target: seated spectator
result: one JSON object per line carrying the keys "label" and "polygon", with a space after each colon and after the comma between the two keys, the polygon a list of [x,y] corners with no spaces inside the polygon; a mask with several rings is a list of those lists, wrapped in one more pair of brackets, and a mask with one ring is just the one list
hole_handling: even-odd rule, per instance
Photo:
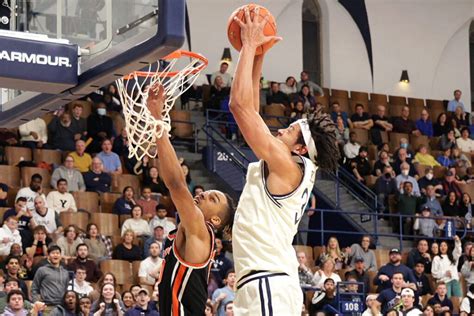
{"label": "seated spectator", "polygon": [[7,200],[8,194],[8,185],[5,184],[0,182],[0,207],[7,207],[8,199]]}
{"label": "seated spectator", "polygon": [[109,238],[100,234],[97,225],[93,223],[89,223],[86,230],[87,232],[86,239],[85,237],[84,242],[88,247],[89,257],[97,263],[101,261],[111,258],[112,250],[112,244]]}
{"label": "seated spectator", "polygon": [[438,156],[437,160],[439,164],[440,165],[444,167],[450,167],[454,165],[454,161],[451,158],[451,148],[447,148],[443,151],[442,155]]}
{"label": "seated spectator", "polygon": [[79,297],[77,293],[71,290],[67,290],[64,294],[63,301],[61,305],[57,305],[51,312],[50,314],[51,316],[74,315],[78,315],[80,310],[79,305]]}
{"label": "seated spectator", "polygon": [[421,195],[418,184],[415,178],[409,175],[410,171],[410,165],[405,162],[400,165],[401,173],[395,178],[397,185],[397,187],[402,195],[404,192],[404,184],[407,182],[411,183],[412,187],[412,192],[414,196],[419,196]]}
{"label": "seated spectator", "polygon": [[176,229],[176,225],[169,219],[166,217],[167,213],[167,210],[163,204],[159,204],[156,208],[156,216],[151,219],[149,223],[150,229],[150,231],[156,227],[158,225],[162,226],[164,229],[164,237],[166,238],[171,231],[175,229]]}
{"label": "seated spectator", "polygon": [[472,200],[469,194],[467,193],[463,193],[461,201],[459,203],[461,209],[460,213],[462,214],[466,214],[464,216],[467,228],[471,228],[472,224],[472,217],[473,213],[472,211],[473,207]]}
{"label": "seated spectator", "polygon": [[45,227],[41,225],[39,225],[34,228],[33,233],[34,239],[32,244],[30,248],[26,248],[26,253],[30,258],[41,257],[46,257],[48,254],[48,241],[52,241],[47,236],[47,232]]}
{"label": "seated spectator", "polygon": [[94,157],[92,160],[92,165],[91,170],[83,174],[83,176],[87,191],[101,193],[106,192],[110,192],[111,182],[112,181],[111,176],[107,173],[103,172],[103,164],[100,158]]}
{"label": "seated spectator", "polygon": [[233,268],[233,263],[227,258],[223,249],[223,242],[221,238],[215,238],[215,249],[216,253],[215,256],[214,261],[211,267],[211,273],[214,278],[216,282],[218,287],[223,287],[224,283],[223,282],[228,271]]}
{"label": "seated spectator", "polygon": [[474,152],[474,141],[470,137],[470,133],[469,128],[465,127],[461,129],[461,137],[456,140],[456,144],[459,149],[463,152],[472,153]]}
{"label": "seated spectator", "polygon": [[425,145],[420,145],[420,146],[417,153],[414,158],[413,162],[415,163],[419,163],[425,165],[431,166],[432,167],[436,166],[440,166],[440,162],[437,161],[433,156],[428,153],[428,147]]}
{"label": "seated spectator", "polygon": [[417,289],[418,289],[418,296],[423,296],[427,294],[433,294],[433,291],[431,287],[431,284],[425,272],[425,261],[426,260],[422,259],[415,263],[413,270],[413,273],[415,277]]}
{"label": "seated spectator", "polygon": [[122,167],[121,162],[119,157],[116,153],[112,152],[112,143],[110,139],[104,139],[101,146],[102,150],[96,157],[100,158],[103,164],[104,172],[111,174],[122,174]]}
{"label": "seated spectator", "polygon": [[402,288],[406,286],[405,277],[403,273],[399,271],[394,271],[392,275],[389,278],[385,275],[388,279],[384,282],[388,285],[381,291],[380,286],[378,290],[380,293],[377,297],[377,301],[381,306],[381,311],[384,316],[387,312],[399,304],[400,299],[402,290]]}
{"label": "seated spectator", "polygon": [[382,315],[380,311],[380,307],[378,303],[377,302],[377,295],[375,294],[370,294],[366,296],[366,309],[362,315],[363,316],[378,316]]}
{"label": "seated spectator", "polygon": [[348,119],[348,123],[350,128],[362,128],[360,129],[370,130],[374,125],[374,124],[370,116],[367,112],[364,112],[364,106],[361,104],[356,104],[355,109],[355,113]]}
{"label": "seated spectator", "polygon": [[434,177],[434,172],[432,167],[427,167],[425,170],[425,176],[420,178],[418,181],[419,187],[420,188],[422,193],[426,195],[426,188],[430,185],[434,187],[437,196],[441,194],[443,189],[443,188],[439,180],[435,178]]}
{"label": "seated spectator", "polygon": [[354,260],[354,269],[350,270],[345,273],[345,277],[346,281],[350,278],[354,278],[358,283],[363,283],[364,285],[364,292],[362,292],[362,288],[359,288],[360,292],[365,294],[369,292],[370,288],[370,280],[369,276],[367,272],[368,270],[365,265],[365,262],[363,257],[356,257]]}
{"label": "seated spectator", "polygon": [[135,306],[136,301],[133,295],[130,291],[123,291],[122,294],[122,301],[126,311],[133,309]]}
{"label": "seated spectator", "polygon": [[453,171],[452,170],[448,170],[445,174],[444,180],[442,182],[443,190],[445,195],[446,195],[450,192],[455,192],[457,198],[460,199],[462,196],[462,191],[457,183],[455,175]]}
{"label": "seated spectator", "polygon": [[407,138],[403,137],[399,139],[399,148],[397,148],[394,154],[394,158],[397,157],[398,159],[399,155],[399,151],[403,148],[406,152],[406,159],[411,163],[414,158],[415,154],[411,148],[411,147]]}
{"label": "seated spectator", "polygon": [[68,225],[64,231],[64,236],[59,237],[56,243],[61,249],[61,253],[63,254],[63,259],[67,262],[73,260],[76,255],[76,251],[77,247],[83,243],[83,239],[79,237],[78,231],[75,225]]}
{"label": "seated spectator", "polygon": [[104,283],[100,289],[100,295],[98,300],[93,303],[91,307],[91,311],[96,316],[100,315],[123,316],[123,312],[124,308],[123,303],[116,297],[120,297],[120,294],[116,290],[114,284]]}
{"label": "seated spectator", "polygon": [[441,281],[437,283],[436,288],[436,292],[433,297],[428,300],[427,304],[433,306],[436,314],[441,314],[445,312],[453,312],[453,304],[449,298],[447,296],[447,285],[443,282]]}
{"label": "seated spectator", "polygon": [[394,179],[395,174],[391,166],[385,166],[383,173],[377,179],[375,185],[375,192],[377,195],[379,201],[378,206],[378,212],[381,214],[388,214],[388,200],[390,195],[398,194],[398,189],[395,178]]}
{"label": "seated spectator", "polygon": [[463,153],[461,151],[458,147],[456,147],[451,150],[451,159],[453,160],[454,166],[454,167],[463,168],[468,168],[472,166],[470,159]]}
{"label": "seated spectator", "polygon": [[312,286],[313,274],[310,268],[308,267],[306,253],[302,251],[298,251],[296,255],[297,255],[297,259],[299,264],[298,268],[298,272],[300,285],[301,287],[305,287]]}
{"label": "seated spectator", "polygon": [[152,192],[158,194],[159,196],[163,195],[167,195],[170,193],[169,192],[162,180],[160,179],[159,175],[158,168],[154,167],[152,167],[147,170],[144,170],[144,179],[143,184],[151,188]]}
{"label": "seated spectator", "polygon": [[73,280],[69,281],[68,291],[73,291],[81,296],[87,296],[94,290],[90,283],[86,281],[87,273],[85,266],[77,265],[74,271],[75,273]]}
{"label": "seated spectator", "polygon": [[58,149],[64,151],[72,151],[75,149],[76,133],[74,126],[72,126],[72,122],[70,113],[64,111],[59,117],[55,116],[52,121],[48,125],[48,132],[50,136],[48,143],[50,147],[54,149]]}
{"label": "seated spectator", "polygon": [[326,279],[332,279],[335,283],[336,284],[342,281],[340,277],[336,272],[335,274],[335,261],[331,258],[328,257],[326,260],[321,263],[321,269],[316,272],[313,277],[312,284],[317,288],[323,288],[324,282],[325,284]]}
{"label": "seated spectator", "polygon": [[35,209],[32,215],[32,224],[31,222],[33,228],[39,225],[44,226],[47,232],[49,238],[56,240],[60,236],[63,231],[63,227],[58,214],[53,210],[46,207],[45,200],[41,196],[35,197]]}
{"label": "seated spectator", "polygon": [[369,271],[377,271],[377,264],[374,251],[369,248],[371,239],[370,235],[363,235],[360,244],[356,243],[352,244],[347,250],[350,256],[349,264],[351,267],[355,267],[356,259],[362,258],[366,268]]}
{"label": "seated spectator", "polygon": [[44,305],[41,301],[34,304],[36,305],[32,305],[25,299],[25,295],[21,290],[15,289],[11,289],[8,293],[6,297],[6,301],[7,305],[2,312],[2,315],[8,316],[25,315],[37,315],[44,309]]}
{"label": "seated spectator", "polygon": [[15,279],[18,286],[22,291],[25,295],[28,300],[29,298],[29,292],[27,284],[24,280],[27,276],[26,269],[21,265],[20,261],[20,257],[11,254],[4,260],[6,276],[4,277],[2,274],[2,278],[5,278],[5,280],[11,279]]}
{"label": "seated spectator", "polygon": [[101,278],[102,274],[97,264],[93,260],[89,258],[89,249],[86,243],[81,243],[77,245],[75,253],[76,252],[77,256],[68,264],[68,270],[73,271],[79,266],[85,267],[87,274],[86,281],[91,282],[97,282]]}
{"label": "seated spectator", "polygon": [[304,108],[304,112],[313,112],[316,108],[316,100],[311,91],[309,86],[307,85],[303,85],[296,96],[292,103],[294,108],[295,103],[299,101],[303,102]]}
{"label": "seated spectator", "polygon": [[335,264],[335,271],[339,270],[345,267],[348,258],[346,253],[340,249],[339,242],[335,236],[329,238],[327,245],[323,250],[318,259],[318,262],[321,264],[325,262],[329,258],[333,260]]}
{"label": "seated spectator", "polygon": [[219,71],[214,72],[211,76],[210,83],[214,82],[217,76],[220,76],[223,81],[225,87],[226,87],[230,88],[232,81],[232,77],[227,71],[229,67],[229,66],[228,62],[224,61],[221,61]]}
{"label": "seated spectator", "polygon": [[48,194],[47,199],[47,205],[58,213],[65,212],[77,212],[77,208],[75,200],[71,193],[68,193],[68,185],[67,180],[61,178],[57,182],[57,191],[52,191]]}
{"label": "seated spectator", "polygon": [[344,125],[342,117],[338,116],[336,119],[336,139],[340,147],[340,150],[345,144],[345,143],[349,141],[349,130],[346,126],[345,128]]}
{"label": "seated spectator", "polygon": [[456,107],[455,111],[452,115],[452,119],[453,125],[457,126],[460,129],[464,127],[469,127],[470,123],[470,119],[469,114],[464,111],[463,107],[459,106],[457,107]]}
{"label": "seated spectator", "polygon": [[297,87],[296,79],[292,76],[288,76],[285,82],[286,83],[281,83],[280,86],[280,91],[288,95],[296,94],[298,92]]}
{"label": "seated spectator", "polygon": [[357,141],[357,136],[355,132],[350,132],[349,137],[349,142],[348,142],[344,145],[343,150],[344,154],[347,159],[351,159],[355,158],[358,154],[361,146],[360,145]]}
{"label": "seated spectator", "polygon": [[440,139],[439,145],[439,149],[443,151],[449,149],[451,149],[457,146],[456,144],[455,131],[452,129],[448,131],[447,134],[443,134]]}
{"label": "seated spectator", "polygon": [[152,192],[150,187],[148,187],[144,186],[141,191],[141,197],[136,201],[139,206],[143,209],[143,218],[149,221],[150,220],[155,216],[156,216],[156,207],[159,203],[154,199],[152,197]]}
{"label": "seated spectator", "polygon": [[19,134],[17,130],[5,128],[0,128],[0,146],[15,146],[19,144]]}
{"label": "seated spectator", "polygon": [[72,105],[74,106],[73,107],[71,113],[72,127],[76,133],[75,137],[76,139],[80,139],[81,138],[86,139],[87,135],[87,121],[86,119],[82,117],[83,109],[83,105],[77,102]]}
{"label": "seated spectator", "polygon": [[465,259],[460,270],[461,273],[464,278],[465,282],[466,280],[467,287],[469,287],[474,284],[474,247],[472,247],[472,243],[468,254],[469,255]]}
{"label": "seated spectator", "polygon": [[459,280],[459,274],[457,268],[458,260],[462,253],[461,244],[459,237],[456,234],[454,238],[455,244],[454,248],[455,249],[451,250],[446,241],[441,241],[439,248],[440,253],[433,258],[432,265],[432,270],[431,270],[433,278],[438,282],[442,281],[446,284],[448,297],[454,296],[458,297],[462,297],[462,291]]}
{"label": "seated spectator", "polygon": [[105,139],[109,139],[114,135],[113,124],[112,119],[106,115],[107,113],[106,106],[103,102],[99,102],[96,106],[96,113],[92,113],[87,120],[87,131],[88,137],[92,137],[92,141],[87,148],[88,152],[92,153],[96,153],[100,151],[101,144]]}
{"label": "seated spectator", "polygon": [[185,177],[189,192],[193,192],[194,188],[194,183],[192,180],[189,166],[184,162],[182,162],[181,165],[182,170]]}
{"label": "seated spectator", "polygon": [[122,237],[126,231],[130,230],[134,231],[136,236],[139,237],[145,238],[151,235],[149,224],[146,220],[142,218],[143,212],[142,208],[138,205],[134,205],[130,213],[132,217],[128,219],[123,223],[121,231]]}
{"label": "seated spectator", "polygon": [[280,89],[280,85],[278,82],[272,81],[270,85],[270,90],[266,98],[266,103],[267,105],[276,104],[282,104],[286,107],[290,107],[290,100],[287,94],[283,93]]}
{"label": "seated spectator", "polygon": [[69,192],[85,191],[85,187],[84,180],[82,175],[79,171],[75,169],[74,164],[74,160],[71,156],[67,156],[64,161],[64,165],[60,166],[54,170],[51,179],[51,186],[57,190],[57,183],[59,179],[64,179],[67,181],[67,185]]}
{"label": "seated spectator", "polygon": [[348,116],[347,112],[341,110],[340,104],[337,102],[333,102],[331,106],[332,106],[332,108],[331,117],[334,123],[337,123],[337,118],[340,117],[342,118],[344,128],[347,128],[348,126]]}
{"label": "seated spectator", "polygon": [[205,190],[203,186],[201,185],[195,185],[192,194],[194,196],[198,195],[204,192],[205,192]]}
{"label": "seated spectator", "polygon": [[48,248],[48,260],[46,265],[39,268],[34,276],[31,290],[32,294],[32,298],[34,302],[40,300],[45,303],[49,307],[56,306],[62,303],[62,298],[67,289],[69,278],[69,273],[61,264],[61,250],[57,245],[53,245]]}
{"label": "seated spectator", "polygon": [[424,236],[432,238],[436,235],[438,231],[441,227],[437,223],[435,218],[433,218],[434,214],[432,214],[431,209],[427,206],[422,207],[421,215],[416,213],[416,218],[415,220],[413,230],[418,231],[418,235]]}
{"label": "seated spectator", "polygon": [[412,134],[417,136],[421,135],[420,131],[418,130],[417,129],[415,124],[409,117],[409,107],[405,105],[402,109],[401,116],[393,119],[393,132],[399,133]]}
{"label": "seated spectator", "polygon": [[235,272],[232,268],[226,273],[225,280],[225,286],[218,289],[212,294],[212,301],[213,309],[217,311],[216,316],[226,316],[227,314],[225,310],[226,305],[230,302],[233,302],[235,298],[235,293],[236,277]]}
{"label": "seated spectator", "polygon": [[128,186],[123,189],[122,197],[118,198],[115,203],[114,203],[112,212],[115,214],[122,215],[126,215],[131,214],[132,209],[135,204],[136,206],[136,203],[134,199],[134,190],[132,187]]}
{"label": "seated spectator", "polygon": [[219,75],[214,78],[210,90],[209,100],[206,102],[205,107],[207,109],[220,110],[221,108],[221,103],[224,99],[228,98],[230,90],[230,87],[226,85],[226,84],[223,77]]}
{"label": "seated spectator", "polygon": [[371,130],[371,137],[372,141],[375,145],[379,145],[382,143],[382,139],[381,132],[384,131],[389,132],[393,130],[393,126],[390,122],[388,117],[386,115],[386,110],[385,106],[381,105],[377,105],[377,113],[373,115],[372,116],[371,118],[374,124]]}
{"label": "seated spectator", "polygon": [[323,96],[324,92],[322,88],[318,85],[312,81],[311,81],[309,77],[309,73],[306,71],[302,71],[300,75],[301,80],[297,83],[297,87],[298,91],[302,90],[304,85],[307,85],[309,88],[311,93],[312,93],[316,96]]}
{"label": "seated spectator", "polygon": [[75,142],[75,151],[69,153],[69,156],[73,158],[74,162],[74,167],[82,173],[85,173],[89,171],[91,167],[92,161],[91,155],[85,152],[86,146],[85,142],[80,139]]}
{"label": "seated spectator", "polygon": [[464,251],[461,255],[459,259],[458,266],[458,271],[460,271],[462,267],[462,266],[466,260],[469,261],[470,257],[471,248],[473,247],[473,243],[470,241],[466,241],[464,244]]}
{"label": "seated spectator", "polygon": [[401,297],[402,305],[400,313],[403,315],[421,315],[421,310],[416,307],[415,302],[415,293],[413,289],[409,288],[404,288],[401,293]]}
{"label": "seated spectator", "polygon": [[5,220],[3,225],[0,229],[0,256],[6,256],[10,255],[10,250],[13,244],[18,244],[22,247],[22,242],[20,233],[18,229],[17,230],[18,225],[18,221],[15,216],[10,216]]}
{"label": "seated spectator", "polygon": [[[143,251],[144,257],[148,257],[149,255],[149,248],[151,244],[156,242],[157,243],[161,245],[163,245],[163,243],[165,239],[164,234],[164,230],[162,226],[158,224],[154,227],[153,231],[153,235],[147,238],[144,243],[143,247]],[[215,262],[216,260],[216,256],[214,260]]]}
{"label": "seated spectator", "polygon": [[442,206],[443,212],[445,216],[454,217],[461,217],[465,215],[465,214],[460,213],[463,211],[459,208],[459,204],[457,196],[455,192],[453,191],[449,191],[444,201]]}
{"label": "seated spectator", "polygon": [[416,129],[420,131],[421,135],[424,135],[429,137],[433,137],[433,125],[428,112],[426,109],[423,109],[420,115],[420,120],[419,118],[416,122]]}
{"label": "seated spectator", "polygon": [[149,250],[149,256],[141,262],[138,274],[140,284],[154,285],[158,279],[160,281],[160,271],[164,260],[159,257],[161,250],[161,245],[155,242],[150,245]]}
{"label": "seated spectator", "polygon": [[15,200],[17,200],[21,197],[26,199],[27,200],[26,204],[26,208],[31,211],[33,211],[35,207],[34,205],[34,201],[37,196],[42,196],[44,200],[45,201],[46,201],[46,197],[42,191],[42,176],[36,173],[31,176],[30,184],[28,187],[24,187],[19,190],[16,196]]}
{"label": "seated spectator", "polygon": [[124,128],[119,136],[114,139],[113,144],[112,151],[118,155],[124,161],[123,165],[127,171],[131,174],[139,175],[142,172],[141,167],[141,163],[139,163],[137,159],[133,156],[130,159],[129,154],[129,149],[130,143],[128,138],[126,129]]}
{"label": "seated spectator", "polygon": [[378,177],[384,174],[384,170],[386,166],[388,166],[392,167],[391,163],[390,162],[390,158],[388,152],[381,150],[378,155],[379,159],[375,162],[373,169],[373,175]]}
{"label": "seated spectator", "polygon": [[368,155],[368,151],[367,147],[363,146],[362,145],[359,149],[359,153],[357,157],[356,157],[350,161],[350,167],[352,171],[353,174],[358,181],[362,183],[365,183],[365,177],[370,175],[371,173],[371,167],[367,157]]}
{"label": "seated spectator", "polygon": [[122,243],[116,246],[113,252],[112,257],[114,259],[130,261],[134,261],[141,260],[141,251],[139,247],[133,243],[135,238],[135,233],[131,230],[126,230],[122,236]]}
{"label": "seated spectator", "polygon": [[448,119],[447,114],[443,112],[438,115],[437,121],[433,126],[433,132],[435,137],[439,137],[448,134],[449,131],[452,130],[452,125],[450,121]]}
{"label": "seated spectator", "polygon": [[432,185],[428,185],[426,188],[425,195],[425,199],[423,205],[422,203],[422,207],[429,207],[431,211],[433,216],[443,216],[443,211],[441,205],[436,197],[436,194],[435,189]]}
{"label": "seated spectator", "polygon": [[461,90],[457,89],[453,92],[454,96],[454,99],[449,101],[448,103],[447,110],[449,112],[455,112],[456,108],[459,106],[461,106],[462,110],[465,111],[465,108],[463,103],[460,99],[462,95],[462,94]]}
{"label": "seated spectator", "polygon": [[136,297],[136,306],[125,313],[125,316],[159,316],[160,314],[157,310],[152,308],[150,302],[150,296],[147,289],[143,288],[141,288],[138,293]]}
{"label": "seated spectator", "polygon": [[[392,248],[389,253],[389,262],[385,265],[380,268],[376,277],[375,278],[373,283],[378,286],[377,291],[381,293],[383,290],[391,288],[391,286],[396,286],[393,278],[398,273],[402,276],[400,277],[402,284],[399,286],[408,286],[416,288],[415,283],[416,281],[412,270],[405,265],[401,263],[401,254],[398,248]],[[407,284],[403,283],[405,279],[409,283]]]}
{"label": "seated spectator", "polygon": [[462,300],[460,306],[460,316],[465,316],[472,315],[474,312],[474,284],[471,284],[468,288],[468,292],[466,296]]}
{"label": "seated spectator", "polygon": [[[93,302],[96,302],[99,298],[101,294],[100,290],[105,284],[109,284],[113,286],[115,288],[118,286],[116,278],[114,274],[109,272],[107,272],[103,274],[103,275],[98,281],[96,286],[97,290],[95,290],[89,294],[89,296]],[[120,296],[119,293],[116,293],[115,297],[120,300]]]}
{"label": "seated spectator", "polygon": [[300,119],[305,118],[307,117],[307,113],[304,108],[304,104],[302,100],[298,99],[295,103],[294,107],[291,110],[290,114],[290,118],[297,120]]}
{"label": "seated spectator", "polygon": [[336,292],[336,283],[332,278],[327,278],[323,283],[321,287],[323,290],[315,293],[311,301],[310,311],[310,315],[318,315],[317,312],[323,312],[325,316],[327,311],[332,315],[334,311],[326,306],[332,306],[337,311]]}
{"label": "seated spectator", "polygon": [[417,175],[416,169],[412,163],[412,159],[413,155],[409,155],[407,149],[405,148],[401,148],[397,151],[396,156],[396,158],[393,164],[393,166],[394,170],[397,175],[401,173],[401,165],[406,162],[409,166],[409,171],[408,175],[412,177],[418,176]]}
{"label": "seated spectator", "polygon": [[20,136],[20,141],[24,147],[28,147],[32,149],[39,148],[43,148],[44,144],[46,144],[48,140],[48,132],[46,124],[43,119],[39,117],[35,119],[23,124],[18,127],[18,131]]}

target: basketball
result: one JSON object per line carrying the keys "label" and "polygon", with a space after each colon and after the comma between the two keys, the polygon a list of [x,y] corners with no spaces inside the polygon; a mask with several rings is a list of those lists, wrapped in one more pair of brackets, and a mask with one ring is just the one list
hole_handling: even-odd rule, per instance
{"label": "basketball", "polygon": [[[240,51],[242,47],[241,36],[241,31],[240,26],[234,19],[235,15],[241,20],[245,22],[245,14],[244,10],[247,6],[250,11],[250,15],[253,20],[255,14],[255,10],[258,6],[259,10],[259,15],[261,19],[262,19],[268,16],[268,21],[264,27],[264,36],[274,36],[277,32],[277,28],[275,20],[272,14],[264,7],[254,4],[249,4],[240,7],[232,13],[229,19],[227,31],[229,40],[232,46],[238,51]],[[256,55],[259,55],[264,53],[270,49],[274,45],[275,41],[271,41],[257,48]]]}

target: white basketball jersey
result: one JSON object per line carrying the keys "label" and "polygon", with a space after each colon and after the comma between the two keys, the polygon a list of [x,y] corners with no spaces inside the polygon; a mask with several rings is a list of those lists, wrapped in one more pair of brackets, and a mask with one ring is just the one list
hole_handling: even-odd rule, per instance
{"label": "white basketball jersey", "polygon": [[249,164],[245,186],[241,195],[235,216],[232,235],[233,250],[237,280],[253,271],[259,271],[284,272],[293,277],[298,277],[297,269],[298,265],[295,251],[292,245],[293,238],[297,232],[298,225],[313,189],[317,167],[311,160],[300,156],[294,156],[295,161],[299,163],[304,172],[300,185],[291,193],[283,196],[271,195],[266,186],[265,164],[263,160]]}

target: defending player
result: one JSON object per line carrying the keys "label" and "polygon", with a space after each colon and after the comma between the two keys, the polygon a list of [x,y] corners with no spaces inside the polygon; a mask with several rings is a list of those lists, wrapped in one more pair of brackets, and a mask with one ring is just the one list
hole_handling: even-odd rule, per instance
{"label": "defending player", "polygon": [[[210,266],[209,266],[214,254],[214,230],[221,230],[232,225],[233,215],[233,201],[228,195],[216,190],[206,191],[193,198],[188,189],[185,178],[167,132],[165,132],[162,137],[157,140],[157,149],[159,160],[160,174],[171,195],[172,200],[178,211],[181,220],[176,231],[171,231],[164,245],[165,254],[159,287],[160,315],[203,315],[207,296],[207,284]],[[157,85],[150,88],[146,105],[155,119],[160,120],[165,96],[163,86]]]}
{"label": "defending player", "polygon": [[339,155],[335,134],[335,126],[328,116],[318,112],[308,120],[302,119],[279,131],[276,137],[272,135],[259,114],[259,82],[263,61],[263,55],[255,56],[256,48],[269,41],[279,41],[278,37],[264,37],[263,27],[267,20],[252,20],[248,10],[245,10],[245,21],[234,18],[241,26],[242,47],[231,91],[230,108],[246,141],[260,160],[249,165],[246,181],[235,216],[233,230],[233,249],[237,279],[237,290],[234,308],[235,315],[300,315],[303,302],[297,271],[298,264],[292,242],[315,181],[316,166],[314,162],[324,169],[335,169]]}

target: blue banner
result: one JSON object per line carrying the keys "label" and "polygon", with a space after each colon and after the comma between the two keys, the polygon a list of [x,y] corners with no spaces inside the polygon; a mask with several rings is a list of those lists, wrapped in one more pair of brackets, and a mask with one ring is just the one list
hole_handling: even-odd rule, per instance
{"label": "blue banner", "polygon": [[31,91],[36,91],[56,94],[64,91],[77,85],[78,81],[78,46],[74,44],[68,44],[6,36],[0,36],[0,87]]}

